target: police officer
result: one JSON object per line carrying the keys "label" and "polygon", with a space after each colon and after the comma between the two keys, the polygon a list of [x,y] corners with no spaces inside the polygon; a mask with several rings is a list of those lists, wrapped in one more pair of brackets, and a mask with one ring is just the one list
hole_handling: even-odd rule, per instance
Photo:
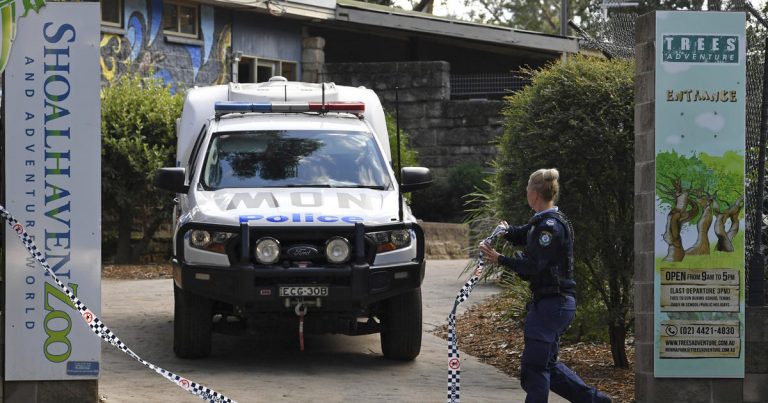
{"label": "police officer", "polygon": [[534,300],[529,305],[524,328],[525,345],[521,365],[521,387],[527,392],[526,403],[547,403],[550,390],[574,403],[611,402],[609,397],[588,385],[569,368],[558,360],[559,340],[574,318],[576,307],[573,268],[573,231],[570,223],[554,204],[557,198],[559,189],[557,169],[540,169],[530,175],[527,188],[528,205],[536,212],[526,225],[508,227],[505,239],[514,245],[526,247],[524,252],[517,252],[511,257],[501,255],[488,244],[481,244],[480,249],[489,261],[505,266],[529,282]]}

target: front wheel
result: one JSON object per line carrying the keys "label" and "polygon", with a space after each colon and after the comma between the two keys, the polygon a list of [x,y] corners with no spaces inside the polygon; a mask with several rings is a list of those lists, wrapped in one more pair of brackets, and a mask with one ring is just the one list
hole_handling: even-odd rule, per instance
{"label": "front wheel", "polygon": [[211,351],[212,333],[212,315],[213,301],[181,289],[174,284],[174,298],[175,302],[174,317],[174,338],[173,345],[175,355],[180,358],[200,358],[209,356]]}
{"label": "front wheel", "polygon": [[385,358],[396,360],[413,360],[420,354],[422,335],[422,310],[421,289],[418,288],[391,298],[384,303],[384,314],[382,319],[381,342],[382,351]]}

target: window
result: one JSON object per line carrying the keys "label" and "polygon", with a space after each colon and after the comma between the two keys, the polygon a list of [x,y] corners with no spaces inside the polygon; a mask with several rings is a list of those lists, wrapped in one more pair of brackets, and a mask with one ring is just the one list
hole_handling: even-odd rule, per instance
{"label": "window", "polygon": [[112,26],[115,27],[122,28],[122,0],[101,0],[101,21],[102,25]]}
{"label": "window", "polygon": [[294,62],[290,62],[274,60],[249,57],[242,57],[237,65],[237,82],[242,83],[250,83],[267,82],[272,76],[282,76],[291,81],[296,81],[298,78],[298,65]]}
{"label": "window", "polygon": [[164,33],[194,38],[198,38],[199,16],[199,10],[197,5],[186,5],[168,1],[164,1],[163,28]]}
{"label": "window", "polygon": [[259,59],[257,64],[256,77],[257,82],[267,82],[272,76],[278,75],[277,72],[279,64],[278,62],[264,59]]}
{"label": "window", "polygon": [[295,81],[298,79],[297,74],[297,64],[290,62],[281,62],[281,71],[280,75],[284,77],[289,81]]}

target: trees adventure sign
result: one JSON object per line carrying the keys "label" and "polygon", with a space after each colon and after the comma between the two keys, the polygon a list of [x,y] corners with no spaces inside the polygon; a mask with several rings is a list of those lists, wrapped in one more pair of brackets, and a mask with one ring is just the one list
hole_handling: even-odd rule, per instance
{"label": "trees adventure sign", "polygon": [[745,14],[736,12],[656,12],[655,134],[656,169],[655,256],[654,288],[655,302],[654,372],[656,377],[700,377],[739,378],[744,376],[744,217],[746,68],[745,51]]}

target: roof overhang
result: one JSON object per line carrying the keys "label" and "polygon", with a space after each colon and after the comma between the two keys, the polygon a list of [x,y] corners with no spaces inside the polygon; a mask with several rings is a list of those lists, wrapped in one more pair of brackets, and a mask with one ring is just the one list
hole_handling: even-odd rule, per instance
{"label": "roof overhang", "polygon": [[484,42],[495,45],[523,48],[540,52],[555,53],[579,53],[579,44],[576,37],[564,37],[484,24],[479,24],[438,17],[428,14],[404,11],[386,7],[378,7],[370,4],[347,0],[338,0],[335,12],[335,21],[408,31],[417,33],[464,39],[474,41]]}
{"label": "roof overhang", "polygon": [[219,4],[227,7],[259,12],[267,14],[270,13],[288,18],[317,20],[330,20],[336,18],[335,7],[336,9],[336,0],[286,0],[272,3],[265,1],[243,0],[208,0],[214,4]]}

